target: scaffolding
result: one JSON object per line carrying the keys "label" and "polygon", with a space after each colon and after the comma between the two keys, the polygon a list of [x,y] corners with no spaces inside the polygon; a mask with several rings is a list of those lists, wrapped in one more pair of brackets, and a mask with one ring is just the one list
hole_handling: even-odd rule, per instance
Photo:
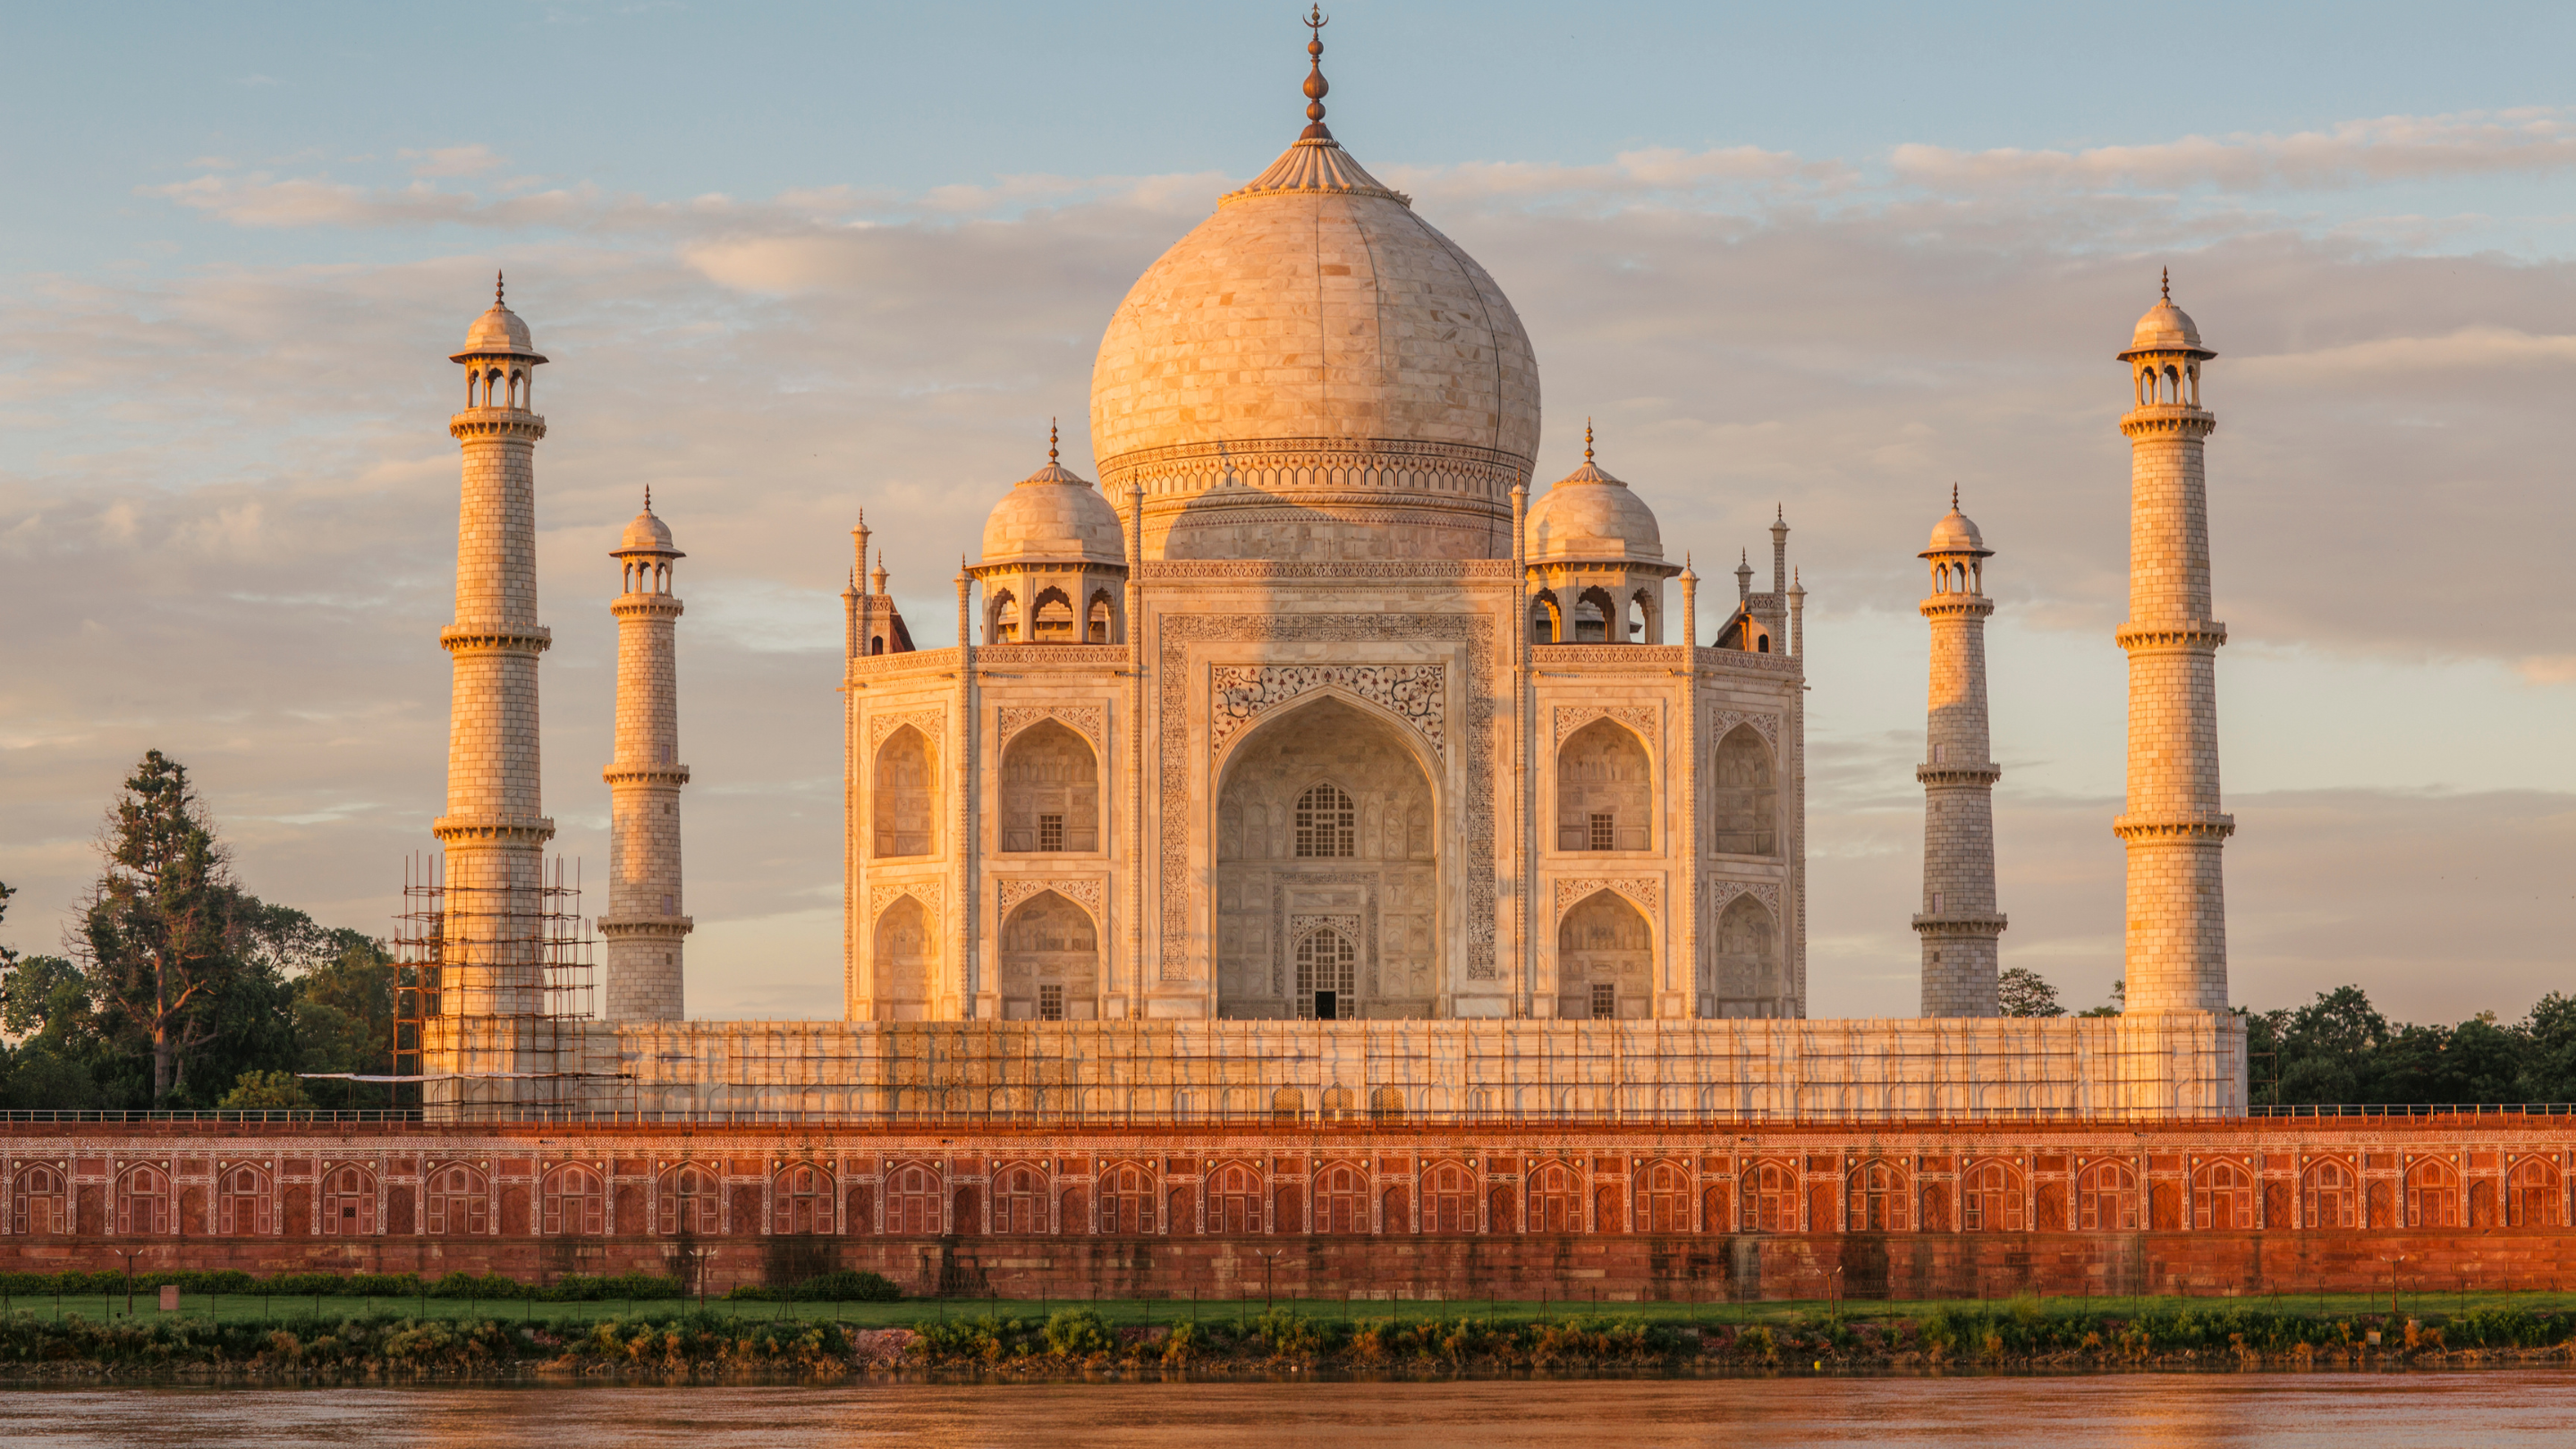
{"label": "scaffolding", "polygon": [[562,1107],[578,1100],[577,1079],[599,1074],[585,1071],[583,1023],[596,1020],[595,939],[582,915],[579,861],[540,862],[535,883],[469,887],[449,881],[444,856],[416,853],[406,858],[403,903],[390,944],[395,959],[394,1090],[416,1107],[501,1099],[517,1106]]}

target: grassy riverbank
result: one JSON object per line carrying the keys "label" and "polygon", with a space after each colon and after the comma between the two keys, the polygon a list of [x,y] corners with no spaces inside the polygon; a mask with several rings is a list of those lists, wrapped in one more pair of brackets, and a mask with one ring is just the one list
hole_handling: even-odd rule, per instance
{"label": "grassy riverbank", "polygon": [[1113,1328],[1247,1325],[1275,1309],[1347,1330],[1366,1320],[1410,1324],[1467,1319],[1539,1324],[1576,1319],[1605,1319],[1713,1333],[1755,1326],[1795,1329],[1819,1323],[1886,1324],[1943,1315],[1959,1321],[1994,1315],[2049,1323],[2150,1318],[2251,1309],[2275,1316],[2320,1321],[2446,1321],[2511,1310],[2538,1317],[2576,1315],[2576,1293],[2404,1291],[2393,1307],[2388,1294],[2285,1294],[2235,1297],[2062,1297],[1975,1301],[1824,1300],[1599,1302],[1587,1297],[1557,1300],[1306,1299],[1289,1297],[1039,1300],[895,1297],[893,1285],[861,1275],[784,1290],[749,1288],[703,1298],[682,1298],[669,1278],[571,1279],[544,1288],[462,1276],[426,1283],[409,1277],[355,1278],[295,1275],[261,1282],[227,1274],[217,1289],[184,1280],[177,1313],[158,1309],[160,1278],[138,1273],[130,1299],[116,1274],[78,1274],[52,1278],[0,1275],[0,1311],[98,1323],[184,1319],[219,1324],[293,1327],[355,1318],[559,1324],[672,1320],[703,1313],[734,1321],[835,1322],[854,1329],[911,1328],[990,1317],[1042,1321],[1068,1307],[1087,1309]]}
{"label": "grassy riverbank", "polygon": [[211,1313],[143,1311],[132,1317],[19,1309],[0,1317],[0,1374],[21,1379],[400,1379],[841,1377],[898,1372],[1054,1378],[1108,1374],[1762,1372],[2039,1369],[2393,1367],[2576,1360],[2576,1310],[2521,1299],[2472,1305],[2464,1312],[2313,1311],[2249,1300],[2157,1300],[2108,1312],[2103,1301],[2028,1299],[1980,1304],[1797,1306],[1710,1310],[1695,1320],[1675,1314],[1460,1312],[1461,1305],[1400,1305],[1425,1312],[1376,1312],[1393,1304],[1200,1304],[1195,1319],[1174,1302],[1064,1306],[1039,1316],[1032,1305],[733,1302],[664,1313],[612,1303],[536,1304],[428,1315],[326,1299],[320,1315],[309,1300],[253,1318],[232,1302],[208,1303]]}

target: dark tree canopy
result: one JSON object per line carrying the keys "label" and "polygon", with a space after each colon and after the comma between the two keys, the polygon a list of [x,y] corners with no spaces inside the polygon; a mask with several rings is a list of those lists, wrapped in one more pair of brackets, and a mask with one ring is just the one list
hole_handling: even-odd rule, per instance
{"label": "dark tree canopy", "polygon": [[[82,903],[72,958],[0,952],[0,1030],[15,1044],[0,1048],[0,1102],[14,1109],[212,1107],[248,1084],[264,1102],[286,1094],[300,1071],[387,1072],[392,1047],[391,961],[373,941],[355,930],[323,928],[302,911],[262,901],[241,888],[183,765],[155,751],[147,753],[111,809],[102,843],[103,873]],[[333,1083],[297,1086],[330,1105],[386,1105],[385,1088]]]}

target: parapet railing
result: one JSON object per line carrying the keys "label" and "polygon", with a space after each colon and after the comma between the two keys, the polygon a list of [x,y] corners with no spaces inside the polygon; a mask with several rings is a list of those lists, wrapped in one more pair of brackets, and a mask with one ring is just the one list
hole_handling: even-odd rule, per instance
{"label": "parapet railing", "polygon": [[2530,1116],[2576,1116],[2576,1103],[2552,1103],[2480,1104],[2319,1104],[2259,1105],[2248,1108],[2248,1116],[2272,1118],[2352,1118],[2519,1115]]}
{"label": "parapet railing", "polygon": [[881,1111],[820,1109],[648,1110],[502,1104],[390,1109],[0,1110],[0,1126],[23,1124],[170,1125],[200,1127],[375,1125],[820,1126],[901,1128],[995,1126],[1046,1128],[1192,1126],[1310,1128],[1601,1127],[1663,1126],[1721,1131],[1748,1126],[1865,1126],[1948,1129],[1987,1125],[2222,1125],[2253,1120],[2342,1120],[2457,1117],[2484,1119],[2576,1117],[2576,1103],[2501,1104],[2313,1104],[2251,1107],[2242,1113],[2094,1112],[2056,1108],[1986,1108],[1949,1115],[1920,1117],[1853,1110],[1712,1112],[1655,1108],[1413,1112],[1391,1109],[1269,1110],[1053,1109],[1022,1113],[990,1108],[925,1108]]}

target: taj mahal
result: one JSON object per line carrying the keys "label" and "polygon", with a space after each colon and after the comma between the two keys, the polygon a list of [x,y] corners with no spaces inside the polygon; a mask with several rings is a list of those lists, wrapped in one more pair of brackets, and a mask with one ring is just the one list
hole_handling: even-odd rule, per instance
{"label": "taj mahal", "polygon": [[1619,477],[1615,441],[1591,436],[1572,474],[1540,481],[1541,366],[1504,288],[1327,129],[1320,38],[1311,44],[1304,133],[1151,265],[1105,322],[1092,377],[1089,468],[1058,455],[995,494],[976,556],[955,575],[955,644],[923,649],[894,601],[882,545],[856,510],[841,668],[813,688],[839,692],[845,755],[842,1022],[688,1021],[682,803],[679,546],[648,502],[599,574],[620,634],[602,1005],[589,1015],[559,1009],[539,775],[541,626],[534,561],[537,351],[528,324],[497,297],[464,345],[463,469],[448,787],[435,921],[421,939],[416,1076],[435,1111],[1030,1121],[1938,1119],[2234,1115],[2247,1104],[2243,1027],[2228,1013],[2213,663],[2201,369],[2215,355],[2168,294],[2134,324],[2103,413],[2133,444],[2127,810],[2126,1013],[2106,1018],[2003,1018],[1985,680],[1986,536],[1957,508],[1925,524],[1928,661],[1920,1016],[1836,1022],[1808,1017],[1805,596],[1789,548],[1794,499],[1713,593],[1657,524],[1654,479]]}

